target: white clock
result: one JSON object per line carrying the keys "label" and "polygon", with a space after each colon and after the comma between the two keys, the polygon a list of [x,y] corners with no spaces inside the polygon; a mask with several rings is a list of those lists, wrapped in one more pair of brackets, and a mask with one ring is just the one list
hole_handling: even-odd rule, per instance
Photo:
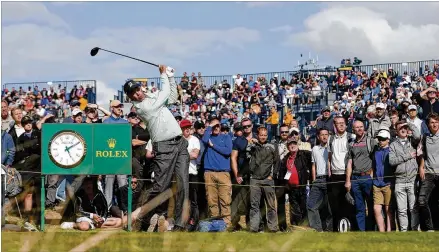
{"label": "white clock", "polygon": [[64,168],[73,168],[79,165],[83,161],[85,157],[87,152],[87,148],[86,143],[83,137],[78,133],[74,131],[70,130],[62,130],[64,131],[57,132],[52,138],[49,143],[48,150],[49,156],[53,163],[59,167]]}

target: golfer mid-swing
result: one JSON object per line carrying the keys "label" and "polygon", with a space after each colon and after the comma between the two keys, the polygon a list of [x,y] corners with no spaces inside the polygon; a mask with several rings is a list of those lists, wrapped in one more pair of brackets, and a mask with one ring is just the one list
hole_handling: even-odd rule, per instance
{"label": "golfer mid-swing", "polygon": [[[145,94],[141,89],[140,85],[130,80],[124,84],[124,92],[131,100],[138,115],[146,125],[150,133],[151,139],[153,146],[153,152],[155,156],[152,162],[152,166],[154,174],[154,181],[152,190],[148,198],[148,201],[170,188],[172,177],[175,171],[177,182],[176,206],[175,211],[176,220],[174,228],[175,231],[184,230],[187,222],[186,218],[183,218],[183,209],[189,193],[188,174],[190,158],[187,149],[188,143],[182,135],[181,128],[165,104],[174,102],[167,99],[173,100],[176,90],[171,90],[171,86],[176,87],[174,76],[174,69],[161,65],[159,66],[161,87],[163,89],[153,94]],[[167,201],[166,201],[152,211],[160,216],[165,216],[167,212]]]}

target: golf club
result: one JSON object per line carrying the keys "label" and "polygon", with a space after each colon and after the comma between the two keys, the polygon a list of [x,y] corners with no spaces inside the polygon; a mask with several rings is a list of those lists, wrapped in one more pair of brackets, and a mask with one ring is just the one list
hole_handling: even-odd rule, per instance
{"label": "golf club", "polygon": [[152,63],[139,59],[122,54],[107,50],[102,48],[96,47],[92,49],[91,48],[90,54],[92,57],[98,54],[99,50],[105,51],[111,53],[125,57],[139,61],[153,66],[159,67],[159,65]]}

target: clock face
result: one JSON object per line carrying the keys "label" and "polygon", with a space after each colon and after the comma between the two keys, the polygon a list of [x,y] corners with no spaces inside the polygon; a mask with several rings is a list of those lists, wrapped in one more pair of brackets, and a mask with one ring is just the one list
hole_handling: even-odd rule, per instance
{"label": "clock face", "polygon": [[79,165],[84,159],[86,155],[86,144],[82,136],[75,132],[76,131],[67,130],[59,132],[53,136],[51,141],[49,143],[49,151],[48,149],[50,159],[58,166],[64,168],[73,168]]}

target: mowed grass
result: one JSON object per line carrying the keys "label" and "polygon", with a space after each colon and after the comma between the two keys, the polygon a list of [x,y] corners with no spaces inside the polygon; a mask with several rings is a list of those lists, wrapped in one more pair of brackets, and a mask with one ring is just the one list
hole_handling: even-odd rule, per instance
{"label": "mowed grass", "polygon": [[297,231],[290,233],[259,233],[255,234],[246,232],[226,233],[130,233],[123,231],[104,231],[74,232],[51,231],[35,233],[22,233],[2,232],[2,251],[69,251],[82,243],[90,246],[84,247],[79,251],[175,251],[179,252],[188,251],[274,251],[368,251],[439,251],[439,233],[400,232],[386,233],[369,232],[365,233],[356,232],[346,233],[320,233],[309,231]]}

